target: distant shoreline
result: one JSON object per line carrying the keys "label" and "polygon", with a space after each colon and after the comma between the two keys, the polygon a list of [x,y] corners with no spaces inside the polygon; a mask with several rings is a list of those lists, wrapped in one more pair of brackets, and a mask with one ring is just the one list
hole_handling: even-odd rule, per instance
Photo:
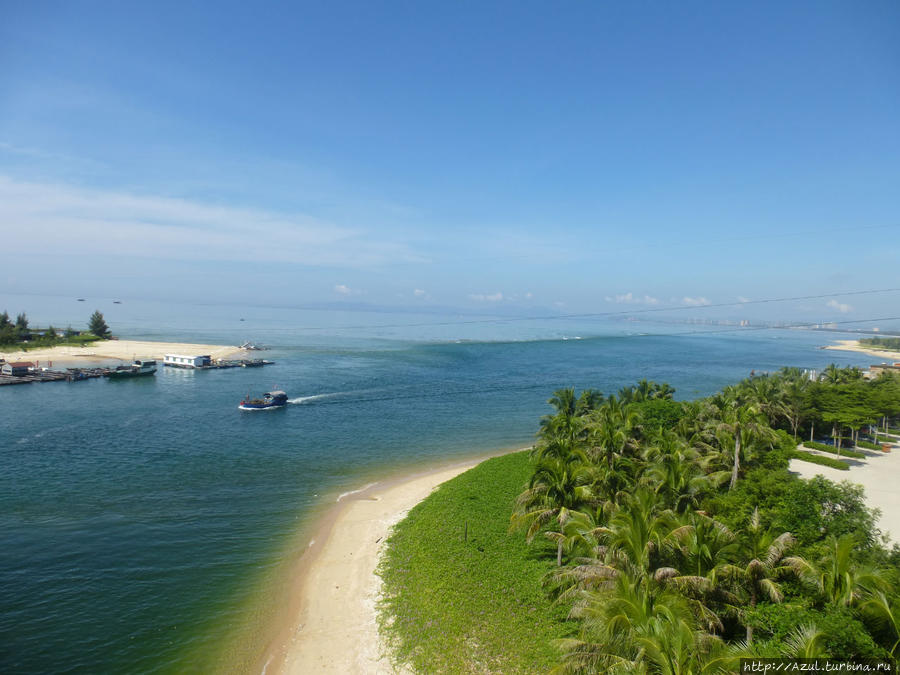
{"label": "distant shoreline", "polygon": [[215,359],[229,358],[243,351],[236,346],[128,340],[101,340],[83,346],[65,345],[38,348],[26,351],[22,350],[0,354],[0,358],[10,362],[24,361],[39,362],[41,366],[50,365],[65,367],[76,367],[84,365],[93,365],[106,361],[115,360],[124,361],[153,359],[162,360],[165,354],[208,355]]}
{"label": "distant shoreline", "polygon": [[860,344],[859,340],[840,340],[835,344],[824,347],[829,350],[850,351],[859,353],[863,353],[891,362],[895,361],[900,362],[900,351],[880,350],[867,347]]}

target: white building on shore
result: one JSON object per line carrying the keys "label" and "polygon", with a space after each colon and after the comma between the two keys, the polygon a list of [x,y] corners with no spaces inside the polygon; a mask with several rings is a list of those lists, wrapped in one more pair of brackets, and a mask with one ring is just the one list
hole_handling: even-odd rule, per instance
{"label": "white building on shore", "polygon": [[164,366],[192,369],[205,367],[211,365],[211,355],[190,355],[166,354],[164,357]]}

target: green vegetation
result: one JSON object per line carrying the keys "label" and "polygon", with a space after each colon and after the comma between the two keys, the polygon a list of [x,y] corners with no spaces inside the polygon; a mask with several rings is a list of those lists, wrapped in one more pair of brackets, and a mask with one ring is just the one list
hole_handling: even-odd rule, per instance
{"label": "green vegetation", "polygon": [[571,634],[573,628],[565,620],[566,608],[553,604],[541,587],[541,578],[553,567],[539,547],[530,547],[518,536],[507,533],[509,512],[522,483],[527,480],[532,468],[527,453],[517,453],[489,460],[445,484],[409,512],[390,537],[379,572],[384,582],[383,617],[392,617],[382,627],[393,643],[399,660],[413,664],[419,672],[465,673],[474,672],[529,673],[547,672],[557,659],[551,641]]}
{"label": "green vegetation", "polygon": [[102,314],[96,309],[91,316],[89,322],[89,331],[100,338],[108,338],[111,334],[109,329]]}
{"label": "green vegetation", "polygon": [[878,451],[882,450],[882,444],[878,444],[870,442],[863,440],[857,440],[856,444],[858,448],[859,447],[866,449]]}
{"label": "green vegetation", "polygon": [[[839,455],[839,456],[852,458],[863,459],[866,457],[865,453],[846,449],[839,450],[833,446],[827,444],[811,441],[807,441],[802,444],[808,448]],[[864,441],[860,441],[859,443],[864,443]]]}
{"label": "green vegetation", "polygon": [[846,462],[828,457],[825,457],[801,450],[797,450],[792,457],[815,464],[827,466],[840,470],[849,470],[849,466]]}
{"label": "green vegetation", "polygon": [[[51,325],[46,328],[38,328],[30,326],[27,316],[24,312],[17,315],[15,322],[11,321],[7,311],[0,313],[0,352],[5,352],[50,347],[61,344],[74,345],[82,345],[110,337],[109,329],[98,310],[91,318],[91,329],[87,332],[74,330],[70,327],[63,331],[58,330]],[[95,318],[99,318],[99,322],[95,323]]]}
{"label": "green vegetation", "polygon": [[900,351],[900,338],[883,338],[876,337],[872,338],[864,338],[859,340],[860,345],[879,349]]}
{"label": "green vegetation", "polygon": [[[900,378],[889,374],[866,382],[857,369],[830,367],[816,381],[797,369],[753,377],[708,398],[686,403],[673,402],[670,386],[644,382],[607,397],[596,391],[558,390],[549,401],[555,412],[542,418],[539,439],[527,461],[520,455],[494,460],[442,488],[400,525],[391,540],[382,571],[388,591],[383,616],[400,660],[423,672],[544,672],[571,673],[619,672],[666,673],[733,672],[741,656],[832,656],[842,658],[881,658],[900,655],[900,548],[885,550],[860,486],[817,478],[804,481],[786,470],[792,457],[847,470],[846,462],[796,449],[799,435],[827,428],[838,445],[827,450],[864,459],[864,454],[839,449],[845,434],[852,445],[864,427],[887,426],[900,412]],[[501,526],[505,515],[508,519],[513,538]]]}

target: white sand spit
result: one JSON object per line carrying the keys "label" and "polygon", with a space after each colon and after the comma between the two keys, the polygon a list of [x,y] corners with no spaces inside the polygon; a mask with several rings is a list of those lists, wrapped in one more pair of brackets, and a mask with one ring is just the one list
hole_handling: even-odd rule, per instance
{"label": "white sand spit", "polygon": [[891,363],[896,362],[900,362],[900,351],[882,350],[870,348],[861,345],[858,340],[839,340],[836,344],[825,347],[825,349],[831,350],[850,351],[867,354]]}
{"label": "white sand spit", "polygon": [[325,674],[392,674],[396,672],[384,654],[376,623],[376,605],[382,581],[375,573],[384,542],[392,526],[401,520],[412,507],[427,496],[440,484],[471,468],[475,463],[463,465],[418,475],[394,484],[378,484],[364,491],[345,497],[320,549],[309,565],[301,586],[300,614],[296,619],[292,636],[272,662],[279,665],[278,672],[294,675]]}
{"label": "white sand spit", "polygon": [[52,361],[54,366],[70,367],[112,360],[130,361],[134,358],[162,360],[165,354],[199,355],[209,355],[214,359],[227,358],[242,352],[239,347],[234,346],[125,340],[103,340],[82,346],[59,345],[52,347],[6,353],[0,353],[0,357],[9,362],[20,361],[40,361],[42,366]]}

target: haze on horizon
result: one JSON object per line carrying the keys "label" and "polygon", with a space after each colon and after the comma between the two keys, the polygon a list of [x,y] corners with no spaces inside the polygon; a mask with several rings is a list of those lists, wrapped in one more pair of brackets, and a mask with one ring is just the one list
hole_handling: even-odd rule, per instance
{"label": "haze on horizon", "polygon": [[[598,312],[824,294],[898,286],[900,167],[900,4],[830,2],[629,4],[459,3],[443,6],[391,3],[201,4],[8,3],[0,23],[0,295],[29,293],[251,301],[262,293],[273,303],[504,313]],[[898,293],[820,299],[752,311],[751,316],[839,321],[894,316]]]}

